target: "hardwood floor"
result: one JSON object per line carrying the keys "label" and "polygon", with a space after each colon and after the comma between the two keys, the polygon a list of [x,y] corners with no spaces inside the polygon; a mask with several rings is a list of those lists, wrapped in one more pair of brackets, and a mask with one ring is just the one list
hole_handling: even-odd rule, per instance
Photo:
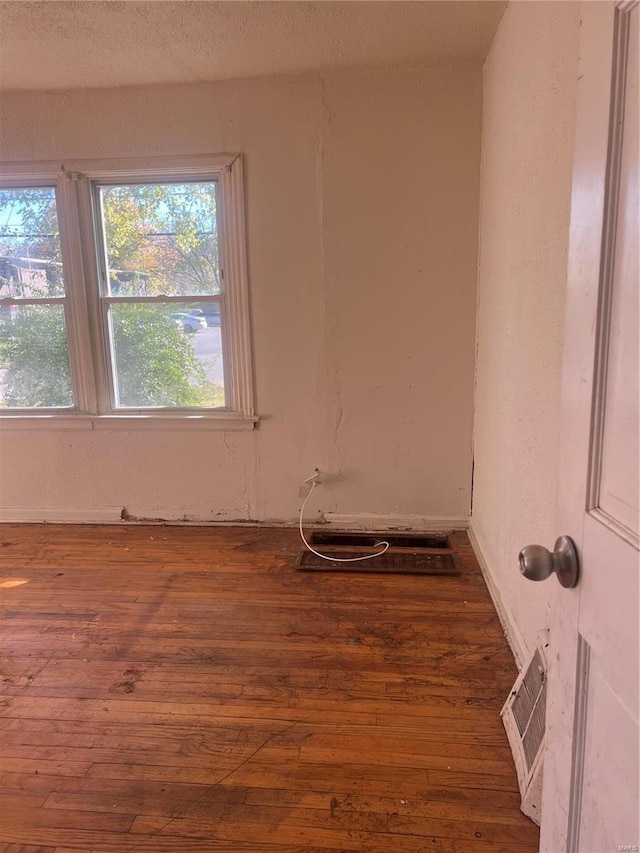
{"label": "hardwood floor", "polygon": [[6,853],[130,852],[253,851],[292,853],[363,851],[370,853],[527,853],[538,849],[538,829],[520,813],[516,777],[499,713],[517,672],[466,536],[455,535],[463,570],[461,578],[299,573],[292,568],[300,546],[296,531],[249,528],[11,525],[0,527],[0,849]]}

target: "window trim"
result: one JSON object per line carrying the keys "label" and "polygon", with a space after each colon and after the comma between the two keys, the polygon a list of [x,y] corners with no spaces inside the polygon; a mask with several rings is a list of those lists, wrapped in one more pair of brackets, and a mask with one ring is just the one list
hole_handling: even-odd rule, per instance
{"label": "window trim", "polygon": [[[222,428],[248,428],[259,421],[255,411],[244,199],[243,156],[237,153],[161,157],[0,163],[0,184],[14,187],[55,186],[63,266],[65,273],[65,313],[72,384],[76,406],[59,409],[0,409],[0,428],[39,424],[67,428],[74,422],[94,430],[98,424],[108,427],[127,426],[201,427],[219,421]],[[99,250],[96,234],[95,188],[101,184],[117,184],[118,180],[132,182],[217,181],[219,186],[217,223],[221,264],[225,285],[220,304],[223,311],[225,380],[228,405],[223,409],[183,408],[116,408],[112,406],[104,347],[108,344],[102,331],[99,279]]]}

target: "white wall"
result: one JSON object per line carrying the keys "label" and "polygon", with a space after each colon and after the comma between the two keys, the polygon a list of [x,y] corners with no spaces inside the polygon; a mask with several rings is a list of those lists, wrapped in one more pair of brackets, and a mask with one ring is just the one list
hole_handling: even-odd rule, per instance
{"label": "white wall", "polygon": [[472,535],[488,572],[490,585],[496,589],[517,658],[531,651],[545,620],[551,582],[537,585],[519,576],[517,556],[525,544],[539,543],[551,548],[556,538],[556,497],[564,311],[574,131],[579,15],[579,3],[510,3],[500,25],[484,68],[482,164],[474,444],[474,487]]}
{"label": "white wall", "polygon": [[246,159],[250,279],[260,428],[254,432],[2,430],[0,444],[2,518],[117,518],[123,506],[135,516],[212,520],[296,518],[300,480],[316,465],[336,476],[318,492],[316,508],[339,513],[466,517],[469,512],[482,71],[476,64],[452,67],[375,70],[194,85],[3,95],[0,116],[0,159],[20,160],[243,151]]}

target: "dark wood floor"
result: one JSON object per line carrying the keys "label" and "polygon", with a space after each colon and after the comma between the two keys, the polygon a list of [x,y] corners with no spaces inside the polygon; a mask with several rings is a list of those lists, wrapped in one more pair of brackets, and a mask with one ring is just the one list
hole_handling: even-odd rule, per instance
{"label": "dark wood floor", "polygon": [[498,712],[517,672],[466,537],[456,536],[463,568],[461,578],[298,573],[292,568],[299,545],[296,532],[253,528],[5,526],[0,527],[0,850],[5,852],[131,851],[239,851],[413,853],[523,853],[538,850],[538,829],[520,813],[516,777]]}

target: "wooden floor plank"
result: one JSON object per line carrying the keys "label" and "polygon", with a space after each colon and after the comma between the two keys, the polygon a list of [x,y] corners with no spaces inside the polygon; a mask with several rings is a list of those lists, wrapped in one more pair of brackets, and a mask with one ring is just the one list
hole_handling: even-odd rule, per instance
{"label": "wooden floor plank", "polygon": [[517,673],[469,543],[462,533],[453,537],[463,570],[459,578],[299,573],[293,569],[300,543],[294,530],[155,526],[89,527],[5,524],[0,529],[0,852],[5,853],[130,853],[203,853],[322,853],[356,851],[371,853],[531,853],[538,848],[538,830],[519,810],[517,782],[499,711]]}

